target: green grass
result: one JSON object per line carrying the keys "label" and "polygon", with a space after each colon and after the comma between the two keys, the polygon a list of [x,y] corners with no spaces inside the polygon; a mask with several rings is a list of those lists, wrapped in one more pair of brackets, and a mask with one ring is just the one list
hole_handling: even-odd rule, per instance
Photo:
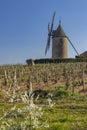
{"label": "green grass", "polygon": [[[87,128],[87,101],[84,100],[82,101],[75,100],[71,99],[73,100],[69,99],[63,98],[58,100],[54,100],[52,101],[56,103],[55,104],[53,108],[48,108],[48,107],[44,105],[43,108],[44,113],[43,117],[42,117],[39,119],[42,123],[47,120],[48,123],[50,127],[48,128],[41,128],[37,130],[66,130],[64,129],[69,130],[86,130]],[[0,104],[0,118],[3,114],[3,110],[4,108],[6,112],[7,108],[9,110],[13,105],[14,104],[10,104],[2,103],[4,104]],[[14,119],[15,124],[20,124],[20,122],[24,120],[24,118],[20,116],[18,116],[18,119]],[[17,106],[17,108],[21,108],[26,105],[24,104],[18,103]],[[3,120],[6,120],[12,117],[7,117]]]}
{"label": "green grass", "polygon": [[[47,119],[47,124],[49,124],[49,128],[45,128],[31,129],[34,130],[87,130],[87,95],[85,95],[81,96],[79,93],[75,92],[73,96],[71,93],[72,92],[67,91],[62,88],[61,88],[56,91],[54,89],[53,94],[54,97],[51,99],[54,101],[52,102],[56,104],[51,108],[48,107],[47,98],[41,98],[36,101],[34,101],[38,106],[42,106],[44,114],[43,116],[39,118],[39,120],[41,123],[42,125]],[[9,103],[3,102],[4,103],[0,103],[0,119],[4,114],[4,112],[8,112],[8,115],[2,120],[0,120],[0,125],[2,121],[8,122],[8,119],[12,119],[14,122],[15,126],[19,125],[20,127],[20,123],[25,121],[25,118],[28,114],[28,112],[23,112],[22,114],[18,114],[17,118],[14,118],[12,115],[12,113],[9,113],[10,109],[16,104],[16,109],[21,108],[21,109],[27,105],[28,104],[20,103]],[[2,93],[1,98],[2,96],[2,101],[5,99],[3,99],[4,95]],[[16,110],[12,112],[14,112],[14,113],[18,113],[17,112]],[[18,128],[14,129],[12,130],[18,130]],[[21,130],[20,128],[19,130]],[[5,100],[6,102],[6,99]],[[29,123],[29,120],[28,121]]]}
{"label": "green grass", "polygon": [[80,130],[84,130],[85,128],[86,126],[87,128],[87,104],[86,106],[85,102],[79,102],[79,103],[78,105],[76,100],[76,103],[74,100],[74,103],[66,100],[63,102],[61,101],[57,102],[59,101],[55,102],[59,104],[56,104],[56,106],[50,110],[47,110],[46,112],[48,116],[47,116],[49,121],[50,127],[50,129],[55,130],[66,130],[64,129],[71,130],[76,130],[76,129]]}

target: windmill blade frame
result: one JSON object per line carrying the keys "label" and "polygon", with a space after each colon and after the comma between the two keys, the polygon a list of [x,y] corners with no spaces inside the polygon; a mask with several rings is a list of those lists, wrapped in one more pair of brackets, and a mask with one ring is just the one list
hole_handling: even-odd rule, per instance
{"label": "windmill blade frame", "polygon": [[47,42],[45,51],[45,55],[46,55],[48,50],[49,50],[50,44],[50,35],[48,34]]}
{"label": "windmill blade frame", "polygon": [[51,28],[50,25],[50,23],[48,23],[48,35],[46,47],[45,51],[45,55],[46,55],[48,50],[49,50],[50,46],[50,41],[52,34],[53,27],[54,23],[55,13],[54,11],[51,24]]}
{"label": "windmill blade frame", "polygon": [[75,51],[77,55],[78,57],[79,55],[79,53],[78,52],[69,38],[68,36],[67,38],[68,40],[71,45]]}
{"label": "windmill blade frame", "polygon": [[51,32],[50,27],[50,21],[48,24],[48,32],[50,33]]}
{"label": "windmill blade frame", "polygon": [[56,12],[54,12],[53,15],[51,25],[51,33],[52,33],[54,22],[54,20]]}

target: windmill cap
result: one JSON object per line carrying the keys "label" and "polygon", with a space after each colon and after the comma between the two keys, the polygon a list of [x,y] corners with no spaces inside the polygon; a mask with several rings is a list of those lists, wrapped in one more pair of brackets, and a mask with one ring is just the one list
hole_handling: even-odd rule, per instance
{"label": "windmill cap", "polygon": [[53,30],[52,35],[53,39],[55,37],[67,37],[67,36],[63,29],[61,25],[61,23],[59,23],[59,25],[57,29],[55,30]]}

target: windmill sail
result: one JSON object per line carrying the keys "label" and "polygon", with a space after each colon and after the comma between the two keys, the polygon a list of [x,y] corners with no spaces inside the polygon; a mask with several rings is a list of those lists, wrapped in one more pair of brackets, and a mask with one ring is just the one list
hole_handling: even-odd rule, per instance
{"label": "windmill sail", "polygon": [[55,14],[56,12],[53,13],[53,14],[51,26],[51,33],[52,33],[54,22]]}
{"label": "windmill sail", "polygon": [[71,41],[67,36],[67,38],[68,40],[71,45],[75,51],[77,55],[78,57],[79,55],[79,54]]}
{"label": "windmill sail", "polygon": [[47,43],[45,51],[45,55],[46,55],[48,50],[49,50],[50,46],[50,35],[48,33]]}
{"label": "windmill sail", "polygon": [[50,46],[50,38],[52,35],[53,26],[54,22],[55,12],[53,14],[51,26],[50,28],[50,22],[48,25],[48,35],[46,47],[45,51],[45,55],[46,55],[48,50],[49,50]]}

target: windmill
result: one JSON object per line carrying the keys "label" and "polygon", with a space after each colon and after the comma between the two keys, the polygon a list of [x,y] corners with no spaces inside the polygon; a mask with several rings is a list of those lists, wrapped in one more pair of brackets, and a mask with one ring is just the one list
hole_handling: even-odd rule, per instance
{"label": "windmill", "polygon": [[54,21],[55,15],[55,11],[53,14],[51,25],[51,27],[49,22],[48,27],[48,34],[46,47],[45,52],[45,54],[46,56],[48,49],[49,51],[51,39],[52,39],[52,58],[68,58],[68,41],[70,43],[77,55],[78,57],[79,53],[78,52],[69,38],[65,33],[61,25],[61,21],[59,21],[59,25],[57,29],[55,30],[53,30]]}

